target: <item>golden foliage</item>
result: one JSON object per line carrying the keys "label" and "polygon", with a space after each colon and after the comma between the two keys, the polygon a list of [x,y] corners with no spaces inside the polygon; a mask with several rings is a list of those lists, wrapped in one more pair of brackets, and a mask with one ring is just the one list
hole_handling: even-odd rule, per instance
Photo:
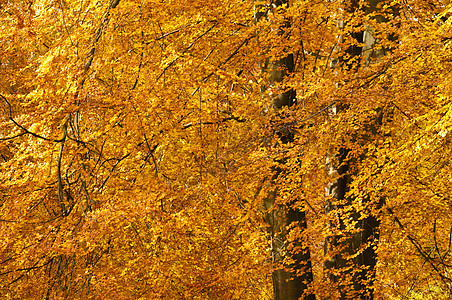
{"label": "golden foliage", "polygon": [[[94,1],[2,0],[0,6],[0,295],[2,299],[266,299],[272,298],[271,269],[263,204],[265,196],[278,186],[278,203],[290,203],[308,213],[308,228],[289,227],[289,241],[303,239],[311,248],[314,277],[312,288],[319,297],[335,296],[334,284],[323,277],[323,241],[337,229],[327,225],[352,211],[374,216],[381,222],[379,243],[362,247],[379,247],[375,298],[449,299],[450,295],[452,201],[448,195],[452,182],[450,137],[452,125],[452,30],[450,1],[439,0],[382,1],[369,13],[348,14],[342,1],[291,1],[290,5],[274,11],[258,22],[254,19],[257,7],[273,10],[261,1],[176,1],[132,0]],[[327,156],[342,147],[350,149],[348,157],[356,171],[348,193],[353,205],[326,215],[325,186],[331,181],[326,172]],[[377,42],[351,69],[338,66],[354,42],[348,37],[367,28]],[[296,62],[295,71],[279,86],[270,86],[262,63],[278,59],[292,53]],[[280,89],[291,87],[297,91],[297,105],[276,112],[269,99]],[[270,183],[276,165],[283,159],[286,176]],[[295,141],[282,145],[277,137],[286,130],[295,133]],[[291,20],[291,26],[280,32],[283,20]],[[331,110],[336,106],[348,107],[333,116]],[[346,230],[354,231],[352,221]]]}

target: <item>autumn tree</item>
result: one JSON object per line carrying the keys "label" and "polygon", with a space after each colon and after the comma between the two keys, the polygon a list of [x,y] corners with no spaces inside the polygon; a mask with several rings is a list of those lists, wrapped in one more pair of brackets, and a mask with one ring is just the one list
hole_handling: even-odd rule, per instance
{"label": "autumn tree", "polygon": [[[381,123],[388,112],[385,107],[376,107],[374,115],[358,126],[357,132],[349,132],[345,138],[339,137],[340,146],[332,151],[337,151],[337,154],[327,156],[329,174],[333,180],[327,187],[327,194],[330,198],[327,203],[327,212],[333,216],[329,223],[334,233],[327,238],[325,248],[327,256],[325,264],[329,278],[336,284],[341,299],[374,299],[374,288],[379,230],[379,215],[383,199],[369,199],[366,194],[356,201],[355,196],[349,193],[353,177],[359,175],[361,161],[365,159],[367,146],[375,136],[379,136]],[[393,39],[393,34],[384,30],[377,40],[373,35],[378,33],[379,27],[377,22],[390,22],[398,13],[392,5],[383,6],[381,1],[346,1],[343,5],[343,13],[338,25],[342,32],[340,36],[340,55],[332,68],[339,68],[343,76],[352,76],[379,59],[388,50],[387,41]],[[350,109],[350,105],[344,101],[339,101],[329,111],[334,116]],[[361,148],[350,147],[350,143],[360,143]]]}
{"label": "autumn tree", "polygon": [[[6,1],[0,1],[0,278],[0,296],[5,299],[268,299],[439,299],[450,299],[451,237],[450,173],[451,83],[451,3],[443,0],[377,1],[152,1],[117,0],[111,1]],[[342,191],[333,195],[334,184]]]}
{"label": "autumn tree", "polygon": [[[1,71],[10,78],[2,89],[2,140],[11,153],[2,167],[2,294],[7,298],[34,298],[39,295],[45,298],[172,298],[259,298],[268,293],[268,279],[265,230],[253,207],[263,197],[254,194],[259,184],[259,165],[250,165],[249,153],[258,142],[259,117],[254,114],[260,105],[247,103],[254,93],[246,94],[242,90],[253,90],[252,70],[240,62],[250,49],[247,43],[252,37],[252,4],[239,1],[227,17],[225,8],[232,4],[203,3],[111,2],[56,2],[38,1],[33,3],[2,2],[3,16],[10,26],[2,29],[2,50],[8,60]],[[22,65],[12,64],[18,48]],[[238,78],[240,72],[247,74],[245,78]]]}
{"label": "autumn tree", "polygon": [[[376,246],[383,247],[382,243],[376,244],[374,240],[381,241],[378,237],[380,221],[386,218],[388,211],[392,218],[394,215],[386,200],[389,199],[374,180],[379,177],[381,168],[387,164],[389,159],[385,154],[388,148],[392,148],[392,135],[388,133],[387,128],[396,126],[393,117],[401,111],[394,111],[393,100],[377,94],[388,89],[386,84],[377,84],[373,82],[381,77],[391,76],[388,71],[394,65],[402,69],[412,67],[403,65],[401,58],[409,53],[406,48],[396,46],[399,39],[394,39],[397,35],[403,44],[407,43],[406,39],[412,33],[400,34],[400,11],[408,7],[397,5],[396,9],[390,6],[377,5],[373,8],[389,9],[389,13],[374,13],[367,22],[372,25],[373,33],[377,35],[377,46],[380,53],[386,52],[389,57],[379,59],[385,61],[372,66],[368,66],[362,72],[370,75],[361,75],[366,81],[351,85],[355,87],[350,89],[354,94],[346,94],[347,98],[356,100],[348,100],[342,108],[343,115],[339,124],[345,124],[349,125],[347,130],[339,136],[339,140],[349,146],[341,146],[338,161],[338,179],[334,187],[340,192],[335,198],[339,200],[335,208],[340,207],[334,213],[340,225],[340,230],[334,237],[333,242],[341,246],[334,258],[335,268],[340,268],[350,281],[349,286],[345,285],[341,288],[341,298],[374,298],[372,289],[365,293],[359,292],[369,287],[373,289],[371,281],[375,280],[369,275],[375,267],[377,256],[375,252]],[[372,108],[368,113],[363,103],[359,98],[369,101]],[[426,258],[419,246],[417,255]],[[367,281],[368,287],[362,285],[358,280]],[[408,17],[404,22],[411,24],[413,20]],[[363,177],[368,177],[369,182],[364,184]],[[368,175],[360,174],[363,170],[371,173]],[[364,186],[373,186],[372,192]],[[355,60],[355,65],[359,66],[360,60]],[[409,237],[411,243],[416,244],[413,238]],[[367,271],[367,276],[363,276],[363,269]],[[350,84],[350,79],[346,79],[345,84]],[[378,155],[373,154],[375,150],[380,151]],[[399,87],[404,87],[405,83],[401,82]],[[360,104],[354,108],[354,101]],[[360,183],[353,183],[357,178]],[[378,34],[378,28],[387,29],[381,30]],[[379,24],[382,20],[387,24]],[[370,161],[374,161],[373,165],[369,165]],[[339,273],[332,275],[337,278]],[[391,51],[396,52],[389,56]],[[377,164],[374,159],[380,160]],[[376,91],[376,95],[370,94]]]}
{"label": "autumn tree", "polygon": [[[313,283],[313,277],[310,252],[306,240],[302,235],[290,240],[290,236],[294,229],[299,229],[303,232],[307,227],[305,207],[300,198],[283,199],[275,183],[280,178],[284,178],[286,174],[282,169],[288,158],[283,156],[275,159],[274,173],[271,179],[266,178],[270,185],[276,186],[266,198],[263,205],[266,209],[266,221],[269,225],[269,233],[272,261],[276,269],[272,272],[274,300],[307,299],[316,299],[309,286]],[[290,126],[286,127],[285,114],[289,113],[296,104],[296,92],[294,88],[285,86],[285,80],[295,72],[295,62],[293,49],[285,43],[290,41],[292,21],[290,16],[286,16],[286,12],[289,7],[289,1],[277,1],[256,5],[256,23],[270,21],[270,28],[258,29],[258,37],[264,33],[269,42],[262,42],[264,51],[270,52],[261,64],[264,73],[268,74],[268,83],[262,87],[268,94],[271,109],[276,111],[272,134],[276,137],[274,148],[278,151],[281,145],[285,146],[294,142],[294,131]],[[267,31],[272,31],[278,34],[273,35]],[[280,43],[274,43],[273,40],[280,40]],[[284,113],[278,110],[287,109]]]}

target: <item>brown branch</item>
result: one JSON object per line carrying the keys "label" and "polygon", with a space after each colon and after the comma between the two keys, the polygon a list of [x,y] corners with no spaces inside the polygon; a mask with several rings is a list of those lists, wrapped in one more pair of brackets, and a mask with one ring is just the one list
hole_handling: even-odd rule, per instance
{"label": "brown branch", "polygon": [[196,125],[212,125],[221,123],[226,121],[233,120],[234,120],[241,123],[247,121],[246,119],[242,119],[238,117],[227,117],[218,121],[214,121],[198,122],[194,124],[192,123],[188,123],[184,125],[183,124],[183,129],[186,129]]}
{"label": "brown branch", "polygon": [[0,138],[0,141],[2,141],[14,139],[23,135],[27,134],[27,132],[23,132],[21,133],[11,137],[4,138]]}
{"label": "brown branch", "polygon": [[[155,38],[155,41],[157,41],[165,38],[170,35],[174,34],[182,30],[191,25],[192,24],[187,24],[179,28],[166,33],[161,35],[160,37]],[[147,45],[151,43],[149,42],[144,43]]]}
{"label": "brown branch", "polygon": [[96,44],[100,39],[102,35],[103,31],[106,27],[107,26],[110,19],[110,10],[115,8],[119,4],[120,0],[112,0],[112,1],[106,11],[105,16],[101,23],[101,24],[94,37],[93,44],[92,42],[92,47],[88,53],[88,57],[84,67],[85,71],[87,71],[91,66],[93,61],[96,48]]}
{"label": "brown branch", "polygon": [[117,160],[115,164],[113,165],[112,170],[111,170],[109,175],[107,177],[103,182],[101,186],[100,186],[98,190],[100,191],[105,185],[108,180],[116,167],[121,161],[125,159],[129,156],[130,156],[130,153],[127,154],[121,158],[117,159],[115,160]]}
{"label": "brown branch", "polygon": [[[251,36],[247,38],[230,54],[218,67],[219,68],[223,66],[224,65],[235,56],[244,45],[248,43],[251,38],[255,37],[255,35],[251,35]],[[213,75],[216,73],[214,72],[209,73],[206,77],[205,76],[201,82],[204,83]],[[192,92],[191,96],[192,96],[198,91],[200,87],[199,86]]]}
{"label": "brown branch", "polygon": [[12,116],[12,106],[9,102],[6,97],[0,94],[0,97],[5,101],[8,106],[9,112],[9,119],[18,127],[24,132],[16,136],[9,138],[0,139],[1,140],[5,140],[15,138],[22,135],[29,134],[37,138],[39,138],[48,141],[59,142],[63,142],[65,138],[66,137],[64,137],[60,139],[54,139],[45,137],[30,131],[23,126],[18,123]]}
{"label": "brown branch", "polygon": [[177,62],[179,58],[183,56],[188,50],[192,48],[195,43],[213,29],[217,24],[217,22],[215,22],[212,26],[200,35],[184,49],[181,54],[167,65],[156,79],[157,82],[163,75],[173,64]]}
{"label": "brown branch", "polygon": [[[66,207],[64,203],[63,184],[62,176],[61,171],[61,165],[64,146],[67,135],[67,121],[63,126],[63,136],[59,151],[57,165],[58,189],[57,187],[58,194],[58,198],[60,206],[62,213],[63,216],[68,216],[71,211],[73,206],[68,209],[66,209]],[[68,200],[71,198],[69,192],[66,192],[66,197]]]}
{"label": "brown branch", "polygon": [[452,283],[452,279],[449,278],[441,274],[441,272],[435,264],[430,256],[430,254],[428,254],[423,250],[421,245],[409,234],[407,232],[405,227],[398,218],[390,207],[386,207],[387,210],[401,229],[405,232],[408,239],[411,243],[416,249],[421,256],[437,273],[444,284],[449,285],[449,283]]}

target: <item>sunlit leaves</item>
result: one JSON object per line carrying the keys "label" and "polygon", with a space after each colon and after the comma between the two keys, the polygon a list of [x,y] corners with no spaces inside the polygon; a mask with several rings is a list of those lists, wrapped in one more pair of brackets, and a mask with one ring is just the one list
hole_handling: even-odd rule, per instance
{"label": "sunlit leaves", "polygon": [[[294,1],[256,22],[254,1],[121,1],[113,8],[110,1],[0,1],[0,54],[1,129],[0,134],[0,295],[7,299],[40,297],[82,299],[92,298],[131,299],[271,299],[270,261],[263,203],[265,196],[279,187],[277,202],[307,211],[308,227],[305,232],[293,224],[287,228],[289,241],[304,240],[312,251],[315,279],[313,290],[326,297],[333,285],[323,279],[324,238],[338,231],[327,224],[356,211],[363,217],[374,215],[381,220],[377,290],[381,298],[426,295],[429,284],[433,295],[444,293],[450,262],[450,198],[451,77],[450,4],[443,1],[381,2],[372,14],[346,14],[340,1]],[[351,205],[325,215],[325,186],[334,179],[327,176],[327,155],[345,146],[350,150],[348,160],[355,173],[350,189]],[[346,48],[357,43],[347,37],[370,27],[377,43],[353,64],[362,66],[352,72],[340,66]],[[294,73],[272,89],[263,65],[292,53],[296,62]],[[277,111],[271,107],[272,95],[289,86],[297,91],[297,105]],[[290,132],[295,136],[292,143],[281,143],[279,135]],[[287,175],[270,182],[279,166]],[[346,223],[347,230],[356,230],[353,218]],[[338,104],[348,108],[335,115],[333,111]],[[279,30],[285,19],[291,22],[290,28]],[[382,52],[387,56],[376,59]]]}

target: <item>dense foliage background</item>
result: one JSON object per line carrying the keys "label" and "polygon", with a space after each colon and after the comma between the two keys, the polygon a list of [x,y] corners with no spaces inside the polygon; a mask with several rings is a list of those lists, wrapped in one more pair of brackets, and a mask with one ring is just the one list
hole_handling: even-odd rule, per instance
{"label": "dense foliage background", "polygon": [[[449,0],[340,1],[164,0],[71,0],[0,0],[0,298],[7,299],[290,299],[276,289],[275,271],[282,268],[306,281],[300,292],[310,299],[450,299],[452,291],[452,202],[449,195],[452,184],[451,148],[452,110],[452,6]],[[368,255],[376,263],[361,264],[354,259]],[[345,185],[343,196],[334,195],[334,186]],[[278,98],[291,94],[291,102],[279,105]],[[372,236],[362,238],[371,223]],[[302,217],[290,223],[292,212]],[[331,261],[346,261],[332,268]]]}

